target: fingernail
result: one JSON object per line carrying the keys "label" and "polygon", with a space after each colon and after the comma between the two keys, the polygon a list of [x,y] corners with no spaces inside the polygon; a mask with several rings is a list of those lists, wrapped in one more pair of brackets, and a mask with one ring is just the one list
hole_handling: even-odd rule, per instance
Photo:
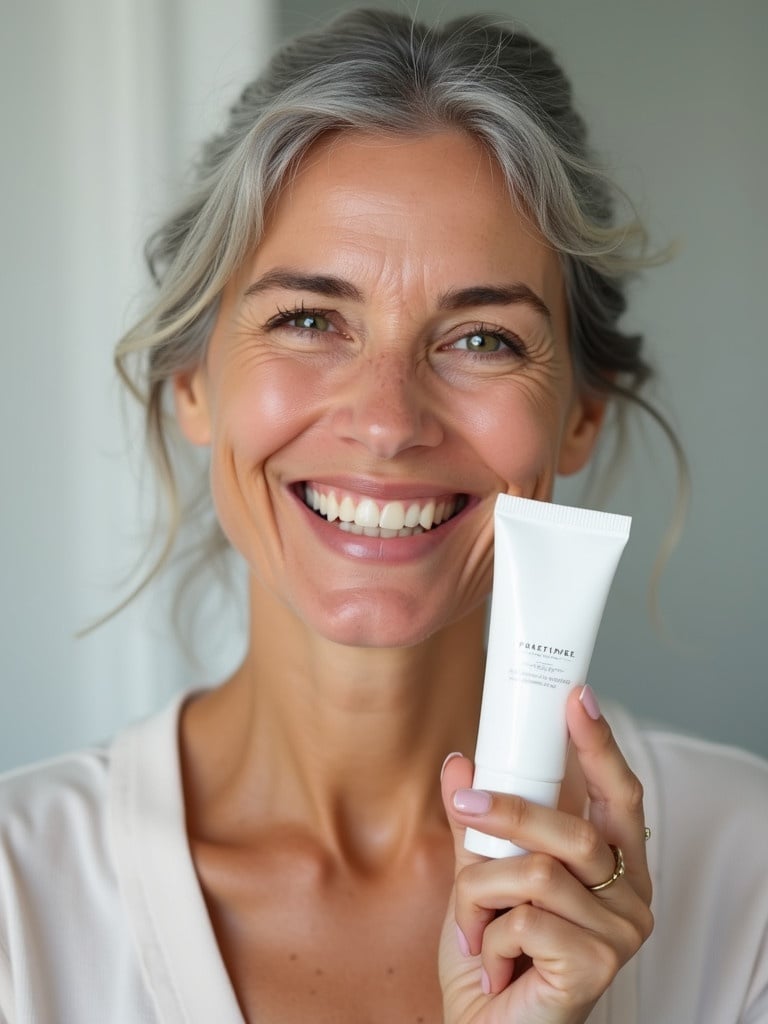
{"label": "fingernail", "polygon": [[594,692],[589,685],[585,685],[582,689],[579,699],[590,718],[597,721],[601,716],[600,708]]}
{"label": "fingernail", "polygon": [[446,766],[453,758],[464,756],[460,751],[455,751],[448,754],[444,760],[441,767],[440,774],[440,779],[442,780]]}
{"label": "fingernail", "polygon": [[471,952],[468,941],[460,927],[456,923],[456,930],[458,946],[463,956],[467,957],[471,956]]}
{"label": "fingernail", "polygon": [[453,798],[453,802],[454,808],[466,814],[475,815],[481,815],[487,813],[490,809],[492,800],[491,794],[484,790],[466,789],[460,789],[455,791]]}
{"label": "fingernail", "polygon": [[481,987],[484,994],[489,995],[491,991],[491,985],[490,980],[485,968],[481,968]]}

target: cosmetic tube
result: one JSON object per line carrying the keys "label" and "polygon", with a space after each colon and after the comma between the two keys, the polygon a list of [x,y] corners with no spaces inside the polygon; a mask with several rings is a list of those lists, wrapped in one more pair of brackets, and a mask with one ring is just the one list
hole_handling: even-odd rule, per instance
{"label": "cosmetic tube", "polygon": [[[474,788],[516,794],[537,804],[556,807],[565,770],[568,742],[565,706],[570,689],[585,683],[596,636],[614,574],[629,534],[631,518],[500,494],[495,505],[494,575],[486,666],[475,763]],[[464,847],[487,857],[499,858],[527,852],[509,841],[468,828]]]}

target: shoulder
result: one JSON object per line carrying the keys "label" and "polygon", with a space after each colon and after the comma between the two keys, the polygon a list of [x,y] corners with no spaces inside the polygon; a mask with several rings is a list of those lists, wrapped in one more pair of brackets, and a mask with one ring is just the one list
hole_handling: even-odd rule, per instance
{"label": "shoulder", "polygon": [[[665,912],[683,906],[692,917],[720,914],[731,916],[745,934],[747,921],[752,924],[752,942],[768,925],[768,878],[765,871],[765,859],[768,848],[768,761],[743,750],[688,735],[664,727],[641,725],[619,708],[616,733],[630,764],[644,785],[646,822],[653,832],[647,850],[659,906],[666,900]],[[727,905],[719,906],[724,897]]]}
{"label": "shoulder", "polygon": [[[640,724],[618,708],[614,730],[625,755],[644,785],[646,821],[653,831],[646,848],[653,881],[656,929],[639,957],[639,989],[643,1020],[695,1020],[703,1024],[758,1019],[750,1016],[768,995],[768,878],[764,867],[768,842],[768,762],[746,751],[676,732],[668,728]],[[608,720],[614,725],[612,710]]]}
{"label": "shoulder", "polygon": [[116,787],[123,787],[127,760],[132,769],[138,762],[152,772],[173,764],[177,756],[176,733],[179,710],[182,702],[180,697],[160,711],[126,726],[106,745],[92,747],[57,757],[0,775],[0,851],[9,845],[43,839],[69,841],[75,833],[107,826]]}
{"label": "shoulder", "polygon": [[702,869],[728,877],[735,859],[739,863],[743,878],[761,879],[760,895],[768,895],[768,888],[763,881],[765,852],[768,848],[768,761],[744,750],[653,725],[633,723],[631,748],[639,763],[630,762],[643,782],[646,792],[645,806],[649,825],[655,834],[651,845],[663,859],[656,865],[661,873],[671,873],[673,862],[692,871],[692,860]]}
{"label": "shoulder", "polygon": [[768,761],[741,749],[658,728],[648,728],[641,732],[657,773],[663,802],[681,801],[688,810],[688,814],[705,813],[711,827],[715,810],[721,823],[729,819],[748,819],[768,834]]}
{"label": "shoulder", "polygon": [[81,898],[95,886],[101,890],[113,873],[109,839],[108,790],[109,764],[107,751],[94,749],[72,754],[0,776],[0,932],[5,919],[32,907],[61,907],[64,892],[78,892]]}
{"label": "shoulder", "polygon": [[84,750],[0,776],[0,1022],[7,1007],[14,1007],[9,1019],[49,1021],[65,1019],[69,1021],[114,1021],[155,1020],[142,982],[130,922],[124,909],[114,852],[111,805],[112,748]]}
{"label": "shoulder", "polygon": [[107,749],[94,748],[67,755],[0,775],[0,845],[11,843],[16,844],[40,838],[44,834],[52,838],[60,833],[62,840],[72,827],[84,827],[86,823],[102,816],[105,810],[109,769]]}
{"label": "shoulder", "polygon": [[[622,708],[613,705],[607,716],[622,749],[647,789],[647,801],[675,813],[682,813],[684,818],[694,815],[700,810],[706,813],[711,822],[714,806],[725,815],[752,815],[758,809],[768,809],[768,760],[738,748],[686,734],[664,726],[640,722]],[[761,818],[768,830],[768,813]]]}
{"label": "shoulder", "polygon": [[654,728],[645,737],[654,767],[655,799],[645,801],[649,824],[654,830],[652,853],[660,888],[671,899],[697,901],[702,912],[710,911],[712,921],[719,915],[722,928],[731,916],[734,933],[750,934],[753,944],[768,926],[768,877],[764,868],[768,844],[768,762],[743,750]]}

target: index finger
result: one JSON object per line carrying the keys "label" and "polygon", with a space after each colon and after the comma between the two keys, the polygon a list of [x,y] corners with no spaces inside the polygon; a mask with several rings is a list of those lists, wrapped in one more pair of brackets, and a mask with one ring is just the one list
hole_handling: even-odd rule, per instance
{"label": "index finger", "polygon": [[567,719],[572,743],[585,779],[589,802],[589,818],[598,828],[608,842],[620,847],[624,855],[627,878],[641,897],[650,902],[651,884],[648,872],[645,839],[644,793],[642,783],[630,768],[617,743],[608,723],[600,713],[591,689],[582,701],[584,687],[570,695],[567,707]]}

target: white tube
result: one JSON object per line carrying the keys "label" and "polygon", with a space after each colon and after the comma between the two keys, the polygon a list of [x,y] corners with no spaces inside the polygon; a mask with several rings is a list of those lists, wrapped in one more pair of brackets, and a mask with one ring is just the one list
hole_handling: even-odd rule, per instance
{"label": "white tube", "polygon": [[[570,689],[585,682],[596,637],[612,580],[630,531],[630,517],[540,502],[503,494],[498,497],[495,509],[494,576],[488,646],[473,787],[515,794],[542,805],[556,807],[564,774],[568,743],[565,706]],[[493,858],[517,855],[526,851],[508,841],[468,828],[465,839],[466,849]]]}

